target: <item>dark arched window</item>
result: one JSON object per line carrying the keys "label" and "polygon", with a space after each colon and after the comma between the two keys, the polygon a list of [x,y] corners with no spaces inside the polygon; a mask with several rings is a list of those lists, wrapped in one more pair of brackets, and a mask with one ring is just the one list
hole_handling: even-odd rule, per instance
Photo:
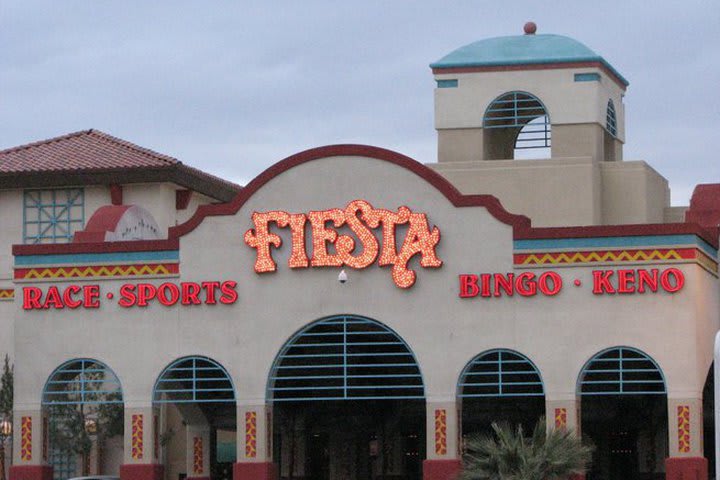
{"label": "dark arched window", "polygon": [[[504,94],[494,100],[486,110],[483,120],[483,127],[486,131],[485,138],[485,159],[539,158],[543,156],[549,157],[551,144],[551,124],[549,115],[543,103],[531,93],[515,91]],[[528,155],[523,152],[527,150],[536,150],[535,155]]]}

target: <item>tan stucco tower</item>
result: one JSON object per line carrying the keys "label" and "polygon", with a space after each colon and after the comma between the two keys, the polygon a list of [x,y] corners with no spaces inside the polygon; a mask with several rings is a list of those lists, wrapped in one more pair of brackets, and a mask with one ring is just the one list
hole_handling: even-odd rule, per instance
{"label": "tan stucco tower", "polygon": [[605,59],[578,41],[564,36],[535,33],[535,24],[527,23],[523,35],[489,38],[459,48],[431,65],[437,85],[435,92],[435,127],[438,133],[438,163],[432,166],[465,193],[494,194],[511,211],[528,215],[536,226],[586,225],[673,222],[667,181],[643,161],[623,162],[623,145],[625,141],[625,109],[622,101],[629,82]]}

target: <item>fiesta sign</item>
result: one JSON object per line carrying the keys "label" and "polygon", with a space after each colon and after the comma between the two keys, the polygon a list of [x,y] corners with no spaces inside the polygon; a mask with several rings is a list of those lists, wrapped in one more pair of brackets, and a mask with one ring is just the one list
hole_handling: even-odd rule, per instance
{"label": "fiesta sign", "polygon": [[[257,251],[254,270],[258,273],[274,272],[278,268],[272,256],[272,247],[279,249],[283,244],[280,236],[270,231],[270,224],[290,229],[292,241],[288,267],[294,269],[314,267],[340,267],[345,266],[355,269],[364,269],[377,262],[380,267],[390,266],[394,283],[401,288],[410,288],[416,281],[416,272],[408,268],[408,264],[415,255],[420,255],[420,265],[425,268],[439,268],[443,263],[437,256],[435,249],[440,239],[440,230],[436,227],[430,228],[426,214],[412,212],[408,207],[402,206],[396,211],[376,209],[365,200],[354,200],[343,209],[333,209],[300,213],[289,213],[282,211],[254,212],[252,218],[254,229],[249,229],[244,236],[245,243]],[[399,253],[396,244],[396,227],[408,225]],[[306,226],[309,222],[312,248],[312,257],[308,257],[306,249]],[[346,225],[354,236],[340,234],[336,229]],[[381,243],[375,235],[373,229],[381,229]],[[358,240],[361,248],[356,250]]]}

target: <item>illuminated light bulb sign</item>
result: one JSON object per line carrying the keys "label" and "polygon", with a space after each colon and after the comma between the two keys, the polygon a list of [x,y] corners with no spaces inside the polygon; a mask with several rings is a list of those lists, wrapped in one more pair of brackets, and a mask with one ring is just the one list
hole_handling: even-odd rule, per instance
{"label": "illuminated light bulb sign", "polygon": [[[354,200],[343,209],[336,208],[305,213],[290,213],[282,211],[254,212],[251,217],[255,228],[247,230],[244,236],[245,243],[256,250],[255,270],[258,274],[277,271],[277,265],[272,256],[272,247],[279,249],[282,245],[282,238],[269,230],[273,222],[278,228],[290,228],[292,243],[288,266],[293,269],[316,267],[349,267],[355,269],[365,269],[377,261],[379,266],[390,266],[394,283],[401,288],[410,288],[416,282],[416,272],[408,268],[408,264],[415,255],[420,255],[419,265],[425,268],[439,268],[442,264],[435,251],[440,238],[440,230],[436,227],[430,228],[426,214],[412,212],[408,207],[402,206],[396,211],[375,208],[366,200]],[[396,241],[396,226],[408,224],[407,231],[398,252]],[[306,250],[306,226],[309,220],[313,257],[308,257]],[[354,236],[340,234],[336,229],[346,225]],[[372,230],[381,228],[381,243]],[[362,250],[356,253],[357,239]],[[329,250],[329,246],[334,247],[334,254]]]}

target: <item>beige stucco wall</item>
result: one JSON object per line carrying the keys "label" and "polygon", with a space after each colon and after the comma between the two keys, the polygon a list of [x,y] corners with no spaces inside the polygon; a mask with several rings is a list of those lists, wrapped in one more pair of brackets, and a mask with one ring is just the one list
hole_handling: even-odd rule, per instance
{"label": "beige stucco wall", "polygon": [[599,166],[589,157],[579,158],[528,160],[508,160],[442,163],[428,165],[447,179],[464,194],[488,194],[496,196],[508,211],[530,217],[534,226],[589,225],[601,223],[601,180]]}
{"label": "beige stucco wall", "polygon": [[[640,348],[656,360],[665,373],[670,397],[696,395],[703,389],[703,373],[706,369],[711,350],[706,333],[720,328],[717,279],[695,265],[679,265],[688,278],[684,289],[676,294],[616,295],[594,296],[590,290],[591,267],[558,269],[565,279],[565,289],[555,298],[458,299],[457,276],[462,273],[512,272],[512,230],[480,207],[455,208],[433,187],[406,169],[373,159],[336,157],[307,163],[280,174],[251,197],[235,216],[208,217],[199,227],[181,239],[181,281],[237,280],[240,300],[233,306],[161,307],[123,309],[104,299],[100,310],[23,312],[15,302],[16,406],[20,409],[38,408],[42,387],[51,371],[66,360],[78,357],[97,358],[111,367],[121,380],[127,407],[149,405],[156,376],[173,360],[184,355],[208,355],[222,364],[231,374],[240,404],[263,404],[268,371],[280,347],[292,334],[313,321],[333,314],[350,313],[377,319],[396,331],[414,351],[423,375],[428,401],[453,400],[459,372],[472,357],[489,348],[510,348],[525,354],[540,368],[548,399],[574,398],[576,379],[586,360],[604,348],[622,345]],[[389,270],[374,266],[362,271],[348,271],[349,281],[344,286],[337,283],[337,269],[290,270],[285,264],[290,246],[288,232],[283,230],[284,247],[274,253],[279,271],[261,275],[253,273],[254,251],[243,243],[243,233],[251,227],[251,212],[278,209],[294,212],[343,207],[351,200],[365,198],[377,208],[396,209],[400,204],[428,214],[429,222],[443,231],[437,254],[445,262],[441,269],[418,269],[417,284],[406,291],[393,285]],[[102,281],[102,291],[117,291],[123,281]],[[575,277],[583,281],[582,289],[571,284]]]}
{"label": "beige stucco wall", "polygon": [[550,226],[605,225],[647,223],[662,223],[666,221],[683,221],[679,216],[666,217],[670,201],[670,193],[667,180],[645,162],[641,161],[607,162],[594,162],[591,157],[528,160],[508,160],[436,163],[428,165],[447,179],[464,194],[490,194],[499,198],[505,208],[512,212],[530,217],[534,227]]}

